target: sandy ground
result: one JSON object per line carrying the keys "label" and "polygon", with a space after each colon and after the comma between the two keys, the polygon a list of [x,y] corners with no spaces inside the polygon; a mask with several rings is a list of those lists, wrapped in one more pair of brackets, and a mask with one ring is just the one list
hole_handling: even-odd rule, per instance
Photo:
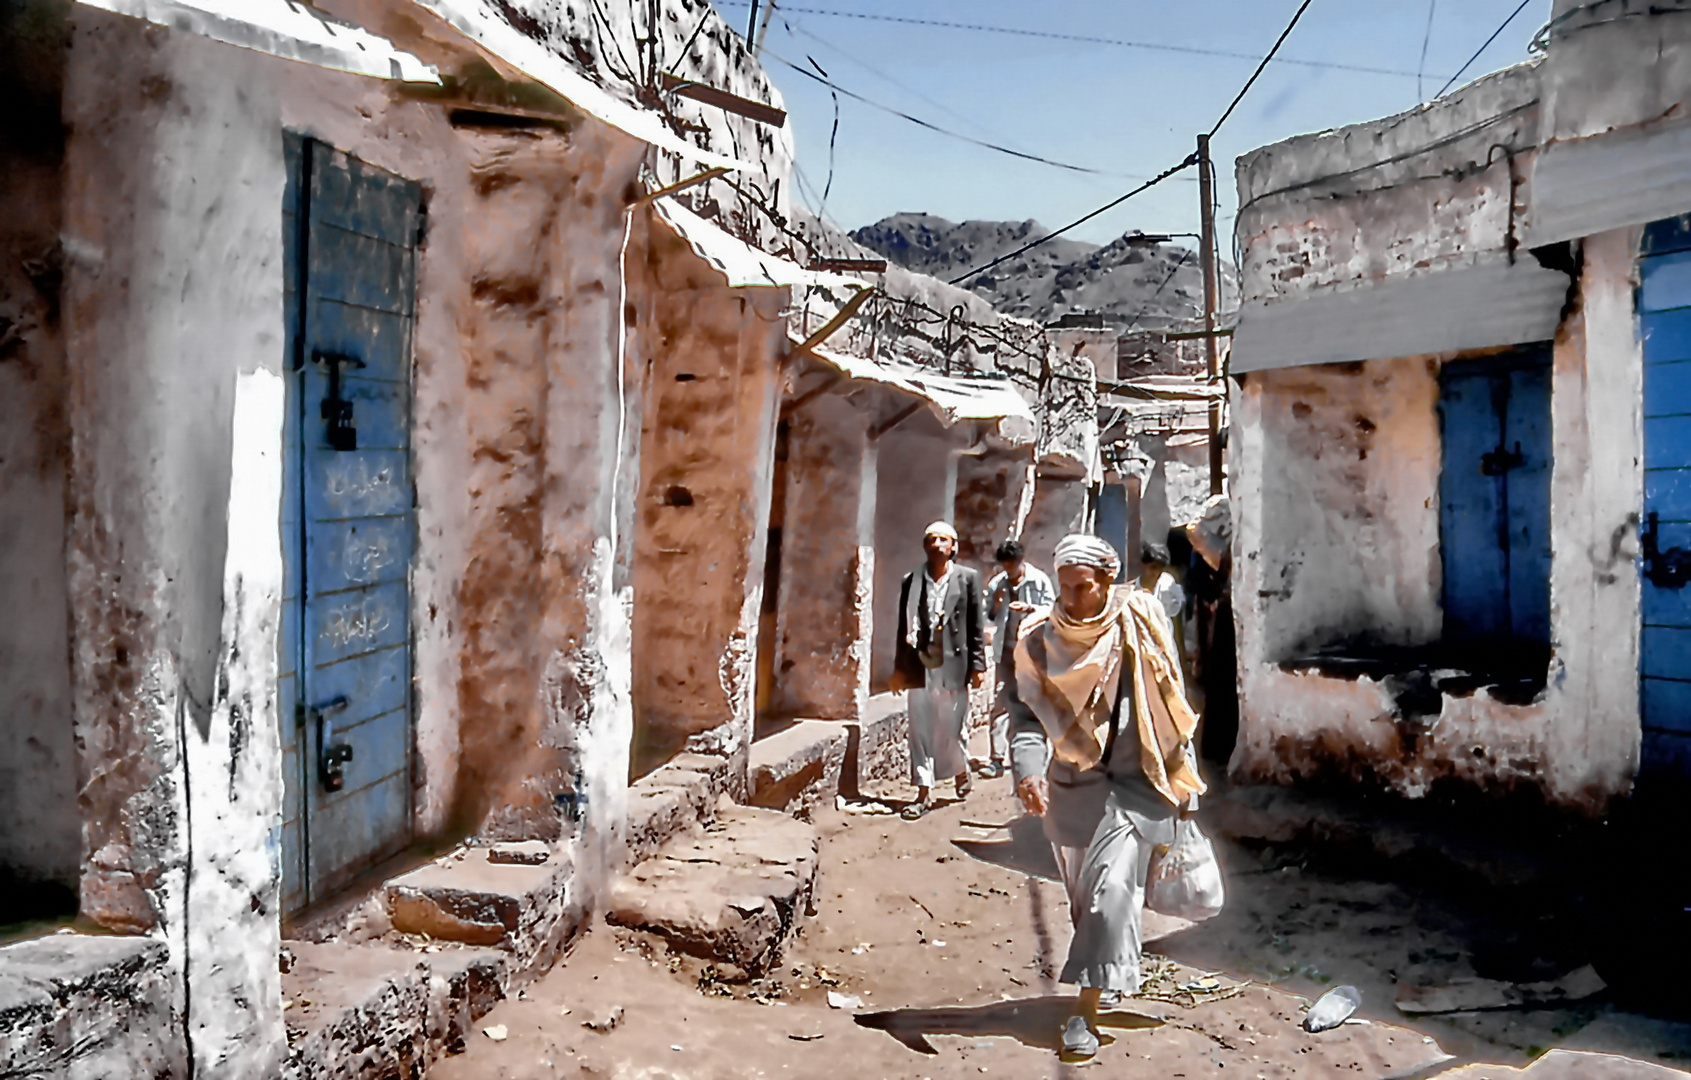
{"label": "sandy ground", "polygon": [[[1055,984],[1071,931],[1061,887],[1036,875],[1046,857],[1034,821],[1019,819],[1007,780],[977,781],[974,795],[909,824],[870,801],[817,814],[823,847],[817,912],[790,943],[780,970],[755,983],[726,983],[708,964],[673,956],[650,938],[600,925],[548,976],[480,1021],[466,1053],[436,1065],[430,1078],[721,1078],[806,1076],[849,1078],[1126,1075],[1152,1077],[1430,1077],[1469,1060],[1521,1065],[1553,1045],[1619,1051],[1667,1064],[1691,1050],[1687,1028],[1617,1013],[1598,1002],[1571,1008],[1472,1013],[1411,1023],[1392,1006],[1396,976],[1415,969],[1457,973],[1515,965],[1523,977],[1543,977],[1559,960],[1520,945],[1525,929],[1463,912],[1450,899],[1281,864],[1288,854],[1222,849],[1231,889],[1226,913],[1198,927],[1149,915],[1146,944],[1158,972],[1147,991],[1101,1019],[1105,1045],[1092,1065],[1062,1064],[1054,1052],[1070,989]],[[1356,985],[1365,996],[1358,1022],[1313,1036],[1297,1026],[1309,998],[1340,982]],[[862,1008],[830,1008],[829,992],[861,998]],[[876,793],[895,806],[912,789],[890,784]],[[583,1026],[619,1011],[622,1017],[607,1033]]]}

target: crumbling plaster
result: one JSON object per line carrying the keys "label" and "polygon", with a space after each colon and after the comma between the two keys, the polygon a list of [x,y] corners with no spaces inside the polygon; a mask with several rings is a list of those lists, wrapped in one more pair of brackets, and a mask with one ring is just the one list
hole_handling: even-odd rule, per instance
{"label": "crumbling plaster", "polygon": [[1574,140],[1636,126],[1683,120],[1691,79],[1691,10],[1680,3],[1619,0],[1586,3],[1582,0],[1556,0],[1543,81],[1546,141]]}
{"label": "crumbling plaster", "polygon": [[72,132],[67,151],[65,320],[72,438],[71,608],[84,838],[82,913],[107,927],[161,937],[196,1064],[230,1077],[270,1075],[280,1059],[280,999],[275,964],[281,791],[274,691],[280,572],[279,532],[282,324],[281,236],[282,154],[275,97],[249,81],[246,58],[218,45],[88,9],[75,12],[64,109]]}
{"label": "crumbling plaster", "polygon": [[728,724],[730,732],[711,734],[712,745],[731,754],[750,742],[755,656],[772,485],[775,426],[786,334],[782,310],[788,298],[786,288],[728,288],[722,276],[665,227],[649,218],[639,233],[645,240],[629,267],[631,344],[643,367],[645,405],[640,439],[634,559],[634,633],[635,773],[645,773],[683,749],[691,739]]}
{"label": "crumbling plaster", "polygon": [[773,709],[784,716],[847,720],[861,719],[868,700],[874,615],[875,535],[878,447],[867,437],[874,417],[888,408],[881,399],[894,396],[868,389],[852,397],[826,392],[790,410],[781,541],[781,564],[775,641]]}
{"label": "crumbling plaster", "polygon": [[1236,228],[1246,302],[1281,300],[1328,288],[1343,289],[1386,278],[1442,271],[1509,257],[1519,234],[1519,219],[1530,196],[1528,188],[1540,121],[1539,67],[1529,64],[1507,69],[1405,114],[1288,140],[1245,154],[1236,165],[1241,208]]}
{"label": "crumbling plaster", "polygon": [[1435,365],[1428,357],[1252,374],[1235,397],[1235,444],[1230,446],[1242,713],[1241,736],[1229,769],[1236,777],[1270,781],[1337,778],[1378,783],[1407,796],[1421,796],[1443,779],[1493,793],[1523,789],[1580,812],[1597,813],[1629,789],[1639,745],[1637,681],[1639,597],[1635,529],[1642,490],[1639,402],[1642,366],[1631,301],[1636,230],[1586,239],[1580,306],[1563,324],[1553,349],[1552,657],[1548,687],[1529,705],[1501,703],[1488,692],[1443,697],[1441,711],[1416,738],[1404,738],[1391,688],[1372,678],[1345,680],[1281,666],[1295,653],[1357,636],[1398,644],[1430,643],[1442,629],[1437,523],[1438,442]]}

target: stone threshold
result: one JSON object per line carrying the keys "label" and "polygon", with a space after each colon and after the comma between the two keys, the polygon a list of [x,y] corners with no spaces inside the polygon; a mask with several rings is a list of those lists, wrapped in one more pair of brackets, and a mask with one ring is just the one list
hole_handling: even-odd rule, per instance
{"label": "stone threshold", "polygon": [[[589,923],[575,884],[571,844],[533,841],[473,842],[386,881],[369,897],[343,902],[333,925],[312,927],[313,941],[285,941],[283,984],[289,1047],[287,1080],[371,1080],[421,1076],[439,1056],[460,1052],[474,1024],[498,1002],[544,974],[564,956]],[[729,758],[687,752],[632,784],[628,793],[627,866],[645,861],[673,838],[716,825],[718,802],[732,786]]]}

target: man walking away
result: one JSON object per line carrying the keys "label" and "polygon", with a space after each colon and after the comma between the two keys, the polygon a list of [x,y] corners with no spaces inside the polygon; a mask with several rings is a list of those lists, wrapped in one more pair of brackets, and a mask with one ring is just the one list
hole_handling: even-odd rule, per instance
{"label": "man walking away", "polygon": [[987,619],[996,625],[992,648],[996,678],[996,692],[990,715],[990,765],[982,772],[985,777],[996,778],[1004,774],[1009,754],[1009,703],[1014,692],[1014,649],[1021,625],[1030,614],[1049,609],[1057,600],[1050,578],[1044,572],[1026,563],[1023,545],[1012,538],[999,545],[995,557],[1001,569],[987,585]]}
{"label": "man walking away", "polygon": [[917,799],[901,812],[908,821],[921,817],[931,809],[935,777],[954,776],[958,798],[966,797],[970,788],[965,730],[969,706],[969,688],[982,686],[986,669],[980,576],[975,570],[954,563],[958,533],[946,522],[934,522],[924,533],[925,564],[904,577],[901,589],[893,690],[908,690],[908,736],[912,781],[918,789]]}

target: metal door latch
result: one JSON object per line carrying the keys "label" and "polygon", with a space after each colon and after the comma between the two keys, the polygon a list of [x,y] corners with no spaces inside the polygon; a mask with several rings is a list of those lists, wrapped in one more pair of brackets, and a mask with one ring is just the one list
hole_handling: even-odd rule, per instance
{"label": "metal door latch", "polygon": [[574,773],[572,784],[572,790],[556,794],[554,798],[556,804],[568,817],[571,822],[579,823],[584,815],[588,800],[584,775],[579,770]]}
{"label": "metal door latch", "polygon": [[1684,548],[1673,547],[1664,551],[1659,548],[1659,535],[1658,512],[1650,512],[1641,539],[1643,570],[1644,576],[1657,587],[1678,589],[1691,582],[1691,552]]}
{"label": "metal door latch", "polygon": [[340,791],[344,785],[344,765],[354,758],[353,747],[348,743],[335,740],[333,716],[347,709],[349,702],[344,695],[330,701],[311,708],[310,713],[316,724],[318,741],[319,780],[326,791]]}
{"label": "metal door latch", "polygon": [[1488,476],[1499,476],[1513,469],[1523,466],[1525,461],[1520,442],[1518,440],[1511,451],[1501,444],[1496,448],[1481,457],[1481,474]]}
{"label": "metal door latch", "polygon": [[357,447],[357,432],[353,422],[353,402],[342,397],[343,367],[365,368],[364,362],[354,357],[342,354],[314,351],[313,360],[327,365],[329,388],[320,406],[320,415],[327,422],[326,439],[331,449],[338,451],[355,451]]}

